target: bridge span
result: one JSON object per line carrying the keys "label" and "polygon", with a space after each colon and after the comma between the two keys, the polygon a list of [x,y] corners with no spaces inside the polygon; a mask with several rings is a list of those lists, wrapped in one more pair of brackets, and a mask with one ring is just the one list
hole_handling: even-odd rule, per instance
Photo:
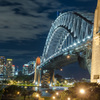
{"label": "bridge span", "polygon": [[[77,61],[79,62],[80,67],[82,67],[88,70],[90,74],[91,70],[92,47],[93,31],[94,16],[92,13],[74,12],[66,12],[61,14],[60,14],[52,24],[52,25],[48,34],[44,48],[43,53],[41,59],[41,64],[37,66],[36,65],[36,70],[38,70],[34,72],[36,72],[34,82],[37,82],[39,77],[40,80],[41,76],[40,78],[41,71],[48,70],[59,69],[64,66]],[[44,73],[42,72],[42,74],[47,73],[44,71]],[[54,76],[52,75],[51,75],[52,77]],[[39,75],[38,73],[39,71]]]}
{"label": "bridge span", "polygon": [[[67,13],[60,14],[57,18],[52,25],[47,38],[44,48],[42,56],[42,62],[40,66],[42,68],[46,67],[44,68],[51,67],[56,68],[61,66],[62,67],[65,62],[65,65],[73,62],[77,60],[78,60],[81,66],[88,69],[90,73],[91,52],[92,50],[91,46],[93,35],[93,18],[94,20],[93,14],[89,13],[73,12],[65,12]],[[66,61],[67,55],[69,55],[71,56],[70,60]],[[58,60],[54,62],[57,64],[52,63],[54,59],[55,61],[56,59]],[[83,61],[85,66],[82,66]],[[51,64],[51,66],[48,65]],[[60,62],[62,63],[59,63]]]}

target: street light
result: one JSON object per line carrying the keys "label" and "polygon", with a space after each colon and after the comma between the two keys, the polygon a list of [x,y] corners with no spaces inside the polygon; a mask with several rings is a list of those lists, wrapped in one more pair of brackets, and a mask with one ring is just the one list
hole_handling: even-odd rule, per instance
{"label": "street light", "polygon": [[56,91],[56,95],[59,95],[58,91],[57,93]]}
{"label": "street light", "polygon": [[69,100],[71,100],[69,96],[68,99]]}
{"label": "street light", "polygon": [[86,94],[85,89],[84,90],[83,88],[79,90],[79,92],[81,95],[81,100],[85,99],[84,98],[84,96],[85,92]]}
{"label": "street light", "polygon": [[65,82],[66,83],[67,83],[66,79]]}
{"label": "street light", "polygon": [[55,96],[54,96],[51,98],[55,99]]}
{"label": "street light", "polygon": [[78,91],[82,94],[85,94],[85,90],[84,89],[80,89],[80,91]]}
{"label": "street light", "polygon": [[17,95],[21,94],[19,93],[21,92],[17,92]]}
{"label": "street light", "polygon": [[70,55],[67,55],[67,59],[70,59]]}
{"label": "street light", "polygon": [[37,99],[39,96],[39,94],[36,94]]}
{"label": "street light", "polygon": [[44,91],[47,93],[48,93],[48,91]]}

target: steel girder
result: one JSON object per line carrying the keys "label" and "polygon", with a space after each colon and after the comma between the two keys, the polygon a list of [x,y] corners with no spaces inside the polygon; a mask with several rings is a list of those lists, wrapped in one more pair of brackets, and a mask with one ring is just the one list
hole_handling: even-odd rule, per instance
{"label": "steel girder", "polygon": [[57,18],[54,22],[53,24],[52,22],[52,26],[49,32],[45,45],[44,50],[42,56],[42,63],[47,59],[58,52],[58,51],[62,52],[63,50],[61,49],[70,49],[71,47],[71,50],[73,46],[76,46],[77,48],[78,45],[88,41],[88,40],[92,39],[93,31],[93,14],[89,13],[73,12],[67,12],[65,13],[64,13],[57,17]]}

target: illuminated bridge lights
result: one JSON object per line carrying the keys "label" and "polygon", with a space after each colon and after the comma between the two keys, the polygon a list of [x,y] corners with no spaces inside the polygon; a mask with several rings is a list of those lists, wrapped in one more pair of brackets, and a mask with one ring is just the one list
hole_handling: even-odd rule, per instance
{"label": "illuminated bridge lights", "polygon": [[87,46],[88,46],[88,44],[84,45]]}
{"label": "illuminated bridge lights", "polygon": [[68,49],[66,48],[65,48],[64,51]]}
{"label": "illuminated bridge lights", "polygon": [[74,43],[74,47],[75,46],[78,44]]}
{"label": "illuminated bridge lights", "polygon": [[[86,14],[85,16],[84,13],[75,12],[77,13],[71,12],[68,12],[64,13],[60,15],[57,18],[54,22],[53,24],[52,22],[52,26],[49,32],[44,49],[42,60],[42,62],[40,66],[41,68],[45,66],[50,63],[51,63],[52,59],[59,57],[60,55],[64,55],[66,58],[67,59],[71,58],[70,57],[70,55],[73,55],[75,53],[86,50],[86,47],[91,46],[93,33],[93,22],[92,24],[93,19],[92,19],[93,17],[94,16],[87,13]],[[73,34],[71,34],[72,32],[73,30]],[[75,21],[73,19],[74,17]],[[83,27],[78,27],[81,26]],[[89,20],[89,24],[88,22]],[[83,34],[84,32],[84,36]],[[81,40],[80,38],[81,36]],[[74,56],[71,56],[72,57]]]}
{"label": "illuminated bridge lights", "polygon": [[85,40],[86,39],[81,40],[84,42]]}
{"label": "illuminated bridge lights", "polygon": [[69,46],[72,47],[72,45]]}
{"label": "illuminated bridge lights", "polygon": [[62,51],[64,52],[66,50],[63,49]]}
{"label": "illuminated bridge lights", "polygon": [[68,55],[68,52],[65,52],[64,55]]}
{"label": "illuminated bridge lights", "polygon": [[35,82],[35,86],[36,85],[39,83]]}
{"label": "illuminated bridge lights", "polygon": [[76,50],[80,49],[78,48],[78,47],[74,49]]}
{"label": "illuminated bridge lights", "polygon": [[91,36],[86,37],[89,39],[90,37]]}
{"label": "illuminated bridge lights", "polygon": [[77,42],[80,43],[80,41]]}

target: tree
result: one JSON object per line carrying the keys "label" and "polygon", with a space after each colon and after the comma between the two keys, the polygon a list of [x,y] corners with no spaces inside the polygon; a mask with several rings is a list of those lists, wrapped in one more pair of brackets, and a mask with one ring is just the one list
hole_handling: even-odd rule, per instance
{"label": "tree", "polygon": [[24,100],[25,100],[27,95],[28,95],[28,92],[25,88],[22,92],[22,96],[24,96]]}
{"label": "tree", "polygon": [[3,88],[2,90],[2,85],[0,85],[0,100],[1,100],[4,90]]}
{"label": "tree", "polygon": [[62,76],[58,74],[57,75],[56,73],[55,78],[57,78],[57,81],[61,82],[62,80]]}
{"label": "tree", "polygon": [[[80,82],[79,83],[75,83],[74,86],[75,87],[70,87],[69,90],[68,90],[61,94],[61,98],[62,96],[61,100],[67,100],[64,98],[70,97],[74,100],[79,100],[83,98],[85,100],[100,100],[100,85],[99,85],[95,83],[94,83]],[[80,89],[84,89],[85,93],[86,94],[82,94],[80,91]]]}
{"label": "tree", "polygon": [[23,89],[19,87],[14,85],[10,85],[12,86],[9,86],[5,88],[3,93],[4,97],[10,98],[11,97],[17,96],[17,92],[21,92],[22,90]]}

